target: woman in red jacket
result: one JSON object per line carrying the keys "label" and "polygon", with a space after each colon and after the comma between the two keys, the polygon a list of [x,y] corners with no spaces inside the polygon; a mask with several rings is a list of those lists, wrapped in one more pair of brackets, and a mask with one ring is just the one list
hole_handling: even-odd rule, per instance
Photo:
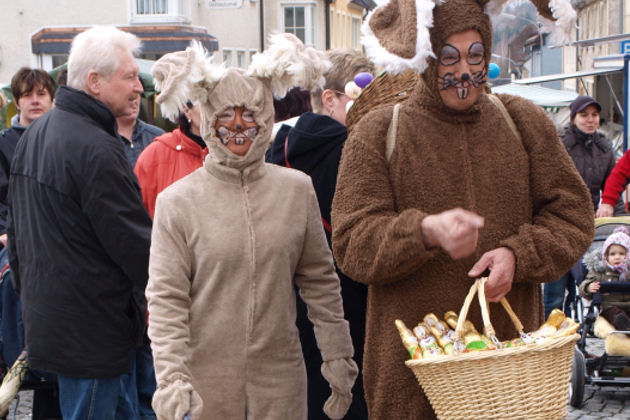
{"label": "woman in red jacket", "polygon": [[143,151],[139,157],[134,170],[139,182],[144,203],[152,219],[155,208],[155,202],[158,194],[172,183],[201,167],[208,152],[206,145],[200,135],[200,126],[201,120],[199,107],[188,101],[184,110],[179,117],[179,127],[173,131],[155,138],[154,142]]}

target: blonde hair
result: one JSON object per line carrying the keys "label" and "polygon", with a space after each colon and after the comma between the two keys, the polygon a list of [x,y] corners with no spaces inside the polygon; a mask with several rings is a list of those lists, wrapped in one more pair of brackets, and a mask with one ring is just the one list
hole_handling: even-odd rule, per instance
{"label": "blonde hair", "polygon": [[67,86],[86,91],[88,74],[93,70],[108,79],[112,77],[119,65],[120,52],[127,52],[135,56],[140,52],[141,40],[133,34],[120,30],[113,26],[95,26],[77,35],[73,40],[68,61]]}
{"label": "blonde hair", "polygon": [[327,57],[332,64],[331,68],[324,74],[325,82],[323,87],[317,87],[311,91],[311,104],[314,112],[321,113],[323,109],[321,95],[325,89],[329,89],[344,93],[345,86],[347,82],[352,81],[357,73],[364,72],[375,73],[375,66],[364,54],[358,51],[350,49],[334,49],[326,52]]}

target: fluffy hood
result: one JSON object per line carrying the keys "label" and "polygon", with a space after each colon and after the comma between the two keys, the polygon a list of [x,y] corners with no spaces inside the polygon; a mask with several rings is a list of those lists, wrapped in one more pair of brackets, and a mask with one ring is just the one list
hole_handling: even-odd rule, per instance
{"label": "fluffy hood", "polygon": [[[419,73],[424,73],[439,47],[436,43],[444,42],[449,35],[470,29],[477,29],[482,36],[488,59],[492,50],[492,32],[490,17],[501,13],[507,1],[500,0],[377,0],[378,7],[369,14],[362,27],[362,43],[366,50],[367,56],[377,65],[392,73],[399,73],[410,69]],[[560,44],[569,39],[577,18],[569,0],[531,0],[539,12],[539,20],[547,32],[551,32],[551,42]]]}
{"label": "fluffy hood", "polygon": [[[255,55],[248,70],[213,65],[206,52],[199,43],[194,43],[185,51],[167,54],[158,60],[152,68],[152,74],[156,83],[156,89],[162,91],[155,101],[161,105],[162,114],[174,120],[189,100],[200,105],[201,114],[201,135],[211,151],[211,157],[216,163],[241,170],[255,162],[262,161],[274,123],[273,97],[281,98],[292,88],[296,86],[310,90],[324,82],[323,75],[330,65],[323,52],[305,47],[298,38],[290,34],[277,34],[271,36],[269,48],[263,52]],[[218,114],[228,108],[242,106],[252,111],[259,130],[250,149],[245,156],[238,156],[229,151],[217,136],[214,126]]]}

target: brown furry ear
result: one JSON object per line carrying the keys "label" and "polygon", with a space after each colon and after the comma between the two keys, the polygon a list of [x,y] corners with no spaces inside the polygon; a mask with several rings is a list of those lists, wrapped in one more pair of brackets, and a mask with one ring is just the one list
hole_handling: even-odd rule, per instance
{"label": "brown furry ear", "polygon": [[531,0],[531,2],[535,5],[539,15],[547,19],[552,20],[556,20],[553,15],[553,13],[550,7],[548,0]]}
{"label": "brown furry ear", "polygon": [[389,52],[403,58],[410,59],[416,55],[416,47],[417,27],[416,6],[414,1],[396,0],[391,0],[388,4],[375,10],[369,22],[369,25],[372,31],[380,41],[382,46]]}

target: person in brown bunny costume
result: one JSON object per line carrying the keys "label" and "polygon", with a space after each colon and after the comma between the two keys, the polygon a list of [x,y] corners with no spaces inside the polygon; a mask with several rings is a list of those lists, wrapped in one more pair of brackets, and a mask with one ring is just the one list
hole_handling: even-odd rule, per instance
{"label": "person in brown bunny costume", "polygon": [[[392,73],[410,69],[422,74],[409,98],[400,105],[397,121],[397,135],[391,156],[386,153],[387,132],[392,122],[393,106],[382,106],[368,113],[354,127],[344,148],[332,210],[333,250],[339,266],[349,277],[369,285],[364,366],[365,394],[371,419],[435,419],[435,413],[404,361],[409,358],[402,345],[393,321],[399,319],[413,326],[431,311],[441,317],[448,310],[459,310],[474,278],[489,270],[484,294],[493,303],[505,296],[530,332],[543,322],[540,283],[555,280],[578,260],[590,243],[593,235],[592,212],[588,191],[556,134],[553,124],[539,107],[524,99],[504,94],[498,97],[515,125],[514,131],[487,92],[485,83],[492,45],[492,28],[485,10],[500,11],[502,4],[462,0],[446,0],[436,5],[429,1],[390,0],[373,11],[364,24],[362,41],[369,58]],[[559,35],[570,29],[576,17],[568,2],[554,0],[550,6],[539,4],[543,16],[556,16]],[[500,339],[511,339],[517,334],[505,311],[491,303],[493,324]],[[479,327],[483,324],[477,307],[468,316]]]}
{"label": "person in brown bunny costume", "polygon": [[187,412],[192,419],[307,419],[306,374],[296,323],[295,283],[307,308],[322,357],[322,373],[333,391],[322,409],[332,419],[342,418],[352,402],[352,388],[358,372],[347,322],[344,318],[339,282],[324,234],[315,192],[310,177],[299,171],[263,162],[274,120],[273,95],[283,96],[293,85],[311,89],[330,64],[321,53],[306,47],[293,34],[274,35],[268,49],[255,57],[249,69],[225,68],[208,63],[200,46],[163,56],[151,70],[161,92],[157,99],[165,114],[175,117],[188,99],[201,107],[201,134],[210,151],[202,167],[167,187],[157,198],[152,235],[148,286],[149,328],[158,386],[152,403],[159,420],[181,420]]}

